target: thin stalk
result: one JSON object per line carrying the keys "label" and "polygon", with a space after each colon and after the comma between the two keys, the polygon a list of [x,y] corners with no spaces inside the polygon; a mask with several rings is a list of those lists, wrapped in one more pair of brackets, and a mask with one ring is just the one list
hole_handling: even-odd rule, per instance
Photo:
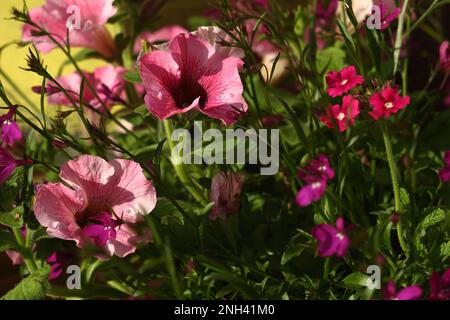
{"label": "thin stalk", "polygon": [[21,254],[26,265],[30,273],[34,273],[37,269],[37,266],[32,256],[30,249],[26,247],[25,241],[24,240],[22,236],[20,228],[13,228],[13,233],[15,237],[17,243],[20,249]]}

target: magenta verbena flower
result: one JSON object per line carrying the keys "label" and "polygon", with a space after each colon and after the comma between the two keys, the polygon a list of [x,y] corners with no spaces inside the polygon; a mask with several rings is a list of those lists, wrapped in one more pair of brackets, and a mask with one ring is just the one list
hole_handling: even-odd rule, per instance
{"label": "magenta verbena flower", "polygon": [[215,50],[213,46],[203,39],[192,34],[183,33],[177,36],[170,42],[166,50],[155,50],[143,56],[140,60],[140,72],[146,91],[145,102],[150,112],[162,120],[170,117],[176,114],[185,113],[192,110],[196,110],[212,118],[219,119],[226,125],[230,125],[236,122],[247,110],[247,105],[242,95],[243,87],[238,71],[243,67],[243,61],[236,57],[226,56]]}
{"label": "magenta verbena flower", "polygon": [[329,163],[328,159],[325,155],[321,154],[318,158],[311,160],[309,165],[299,169],[297,174],[299,178],[308,183],[301,188],[297,194],[296,199],[297,204],[301,206],[301,207],[305,207],[321,199],[326,190],[328,180],[333,179],[335,174]]}
{"label": "magenta verbena flower", "polygon": [[22,133],[18,125],[14,119],[16,108],[12,106],[9,110],[7,114],[0,116],[0,128],[1,136],[0,134],[1,139],[5,144],[9,146],[13,146],[16,142],[20,142],[23,138]]}
{"label": "magenta verbena flower", "polygon": [[339,96],[364,83],[364,78],[356,73],[356,69],[353,65],[345,68],[340,71],[332,71],[328,73],[326,77],[326,81],[328,86],[327,92],[331,97],[335,97]]}
{"label": "magenta verbena flower", "polygon": [[422,296],[422,291],[421,287],[417,286],[411,286],[404,288],[399,291],[396,290],[395,284],[393,281],[389,281],[383,291],[384,293],[384,299],[387,300],[417,300],[421,298]]}
{"label": "magenta verbena flower", "polygon": [[320,117],[321,122],[322,122],[330,128],[337,126],[340,132],[343,132],[347,130],[349,126],[354,126],[356,117],[360,114],[359,100],[355,98],[350,95],[343,96],[343,102],[342,106],[338,105],[331,105],[326,109],[325,114]]}
{"label": "magenta verbena flower", "polygon": [[387,118],[408,106],[410,102],[410,96],[401,97],[397,89],[392,88],[387,84],[380,93],[375,93],[369,98],[369,102],[373,109],[369,114],[373,119],[378,120],[381,118]]}
{"label": "magenta verbena flower", "polygon": [[450,52],[449,41],[447,40],[440,45],[439,55],[440,57],[440,63],[441,67],[444,72],[449,72],[450,70]]}
{"label": "magenta verbena flower", "polygon": [[450,180],[450,151],[447,151],[444,156],[444,166],[439,172],[439,177],[441,181],[445,182],[449,182]]}
{"label": "magenta verbena flower", "polygon": [[32,161],[27,159],[23,160],[16,160],[10,152],[0,147],[0,185],[6,182],[12,175],[15,169],[20,166],[25,166],[32,163]]}
{"label": "magenta verbena flower", "polygon": [[37,193],[34,209],[37,220],[46,228],[49,235],[62,239],[75,241],[80,248],[88,244],[94,244],[104,250],[107,254],[122,257],[134,252],[138,243],[148,242],[147,237],[140,236],[135,229],[135,223],[142,221],[143,216],[152,211],[156,204],[156,192],[151,181],[146,179],[139,164],[130,160],[116,159],[108,162],[100,157],[87,155],[83,155],[68,162],[61,167],[60,177],[66,183],[48,183],[41,186]]}
{"label": "magenta verbena flower", "polygon": [[[117,11],[113,4],[113,0],[47,0],[43,6],[36,7],[30,10],[29,15],[33,22],[49,32],[56,41],[63,45],[67,38],[68,33],[71,47],[81,47],[93,49],[104,56],[110,58],[114,56],[116,51],[114,41],[105,26],[109,18],[113,16]],[[49,38],[38,34],[37,29],[33,26],[26,24],[23,29],[23,41],[32,41],[39,50],[46,53],[57,47]]]}
{"label": "magenta verbena flower", "polygon": [[210,219],[215,220],[219,217],[224,219],[240,210],[240,197],[244,181],[244,177],[242,174],[231,172],[221,172],[213,177],[211,188],[209,196],[209,200],[215,204],[210,214]]}
{"label": "magenta verbena flower", "polygon": [[336,227],[328,224],[321,224],[317,225],[312,229],[311,234],[319,241],[318,254],[321,257],[328,257],[334,255],[341,257],[346,255],[350,242],[345,230],[344,225],[344,219],[340,216],[336,221]]}
{"label": "magenta verbena flower", "polygon": [[429,281],[430,288],[430,292],[429,299],[432,300],[450,300],[450,269],[448,269],[441,275],[437,272],[433,272],[431,279]]}

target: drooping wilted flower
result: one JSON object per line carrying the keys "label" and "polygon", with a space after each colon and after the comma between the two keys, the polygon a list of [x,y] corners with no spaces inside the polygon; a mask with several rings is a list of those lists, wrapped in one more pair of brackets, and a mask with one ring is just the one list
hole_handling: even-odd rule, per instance
{"label": "drooping wilted flower", "polygon": [[244,180],[243,175],[231,172],[221,172],[215,176],[214,176],[209,197],[210,201],[215,203],[215,205],[211,212],[210,217],[213,221],[219,217],[224,218],[238,211],[240,207],[240,197]]}

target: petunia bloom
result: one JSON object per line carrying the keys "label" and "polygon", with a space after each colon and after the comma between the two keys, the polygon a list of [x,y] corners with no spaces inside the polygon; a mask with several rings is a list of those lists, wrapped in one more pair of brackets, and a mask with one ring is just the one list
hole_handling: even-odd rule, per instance
{"label": "petunia bloom", "polygon": [[450,54],[449,41],[447,40],[440,45],[440,51],[439,49],[440,57],[440,63],[441,67],[444,72],[449,72],[450,70]]}
{"label": "petunia bloom", "polygon": [[330,128],[333,128],[336,124],[338,127],[340,132],[343,132],[347,130],[349,126],[354,126],[356,117],[360,114],[359,99],[354,98],[350,95],[346,95],[348,96],[344,96],[343,101],[342,107],[339,105],[330,105],[323,116],[320,117],[321,122],[322,122]]}
{"label": "petunia bloom", "polygon": [[243,61],[237,57],[226,56],[215,50],[213,46],[203,39],[192,34],[180,34],[171,41],[166,50],[155,50],[143,56],[140,60],[140,72],[146,92],[145,102],[150,112],[162,120],[166,119],[176,114],[185,113],[192,110],[196,110],[212,118],[219,119],[226,125],[230,125],[236,122],[240,116],[246,112],[248,108],[242,95],[243,87],[239,72],[243,65]]}
{"label": "petunia bloom", "polygon": [[16,168],[19,166],[25,166],[32,163],[32,161],[30,160],[17,160],[6,150],[2,148],[0,148],[0,185],[7,181],[11,176]]}
{"label": "petunia bloom", "polygon": [[345,231],[344,224],[344,219],[340,216],[336,221],[336,227],[328,224],[321,224],[317,225],[312,229],[311,234],[319,241],[318,254],[321,257],[329,257],[333,255],[340,257],[345,256],[349,246],[350,241]]}
{"label": "petunia bloom", "polygon": [[221,172],[213,177],[212,183],[209,197],[210,201],[216,203],[210,214],[210,219],[215,220],[219,217],[224,219],[240,210],[240,197],[242,190],[244,179],[243,175],[231,172]]}
{"label": "petunia bloom", "polygon": [[146,179],[139,164],[130,160],[117,159],[108,161],[96,156],[84,155],[68,162],[61,167],[60,177],[67,184],[57,183],[48,183],[40,187],[37,193],[34,208],[35,215],[40,224],[47,228],[47,233],[57,238],[75,241],[80,248],[88,244],[96,245],[110,256],[114,254],[123,257],[135,251],[138,243],[146,243],[151,239],[146,235],[141,235],[136,231],[137,223],[143,220],[143,216],[152,211],[156,203],[156,192],[151,181]]}
{"label": "petunia bloom", "polygon": [[345,68],[340,71],[333,71],[328,73],[326,77],[326,81],[328,86],[327,92],[331,97],[335,97],[340,96],[345,93],[356,87],[364,82],[364,78],[356,73],[356,69],[353,65]]}
{"label": "petunia bloom", "polygon": [[405,108],[410,102],[410,96],[401,97],[396,89],[392,88],[388,85],[387,85],[382,89],[381,93],[375,93],[369,98],[369,102],[373,109],[369,114],[376,120],[377,120],[383,117],[388,118],[392,115]]}
{"label": "petunia bloom", "polygon": [[441,275],[437,272],[433,272],[432,276],[429,282],[430,288],[430,293],[429,300],[450,300],[450,269],[448,269]]}
{"label": "petunia bloom", "polygon": [[20,129],[14,118],[16,107],[11,107],[7,114],[0,116],[0,125],[1,139],[5,144],[9,146],[13,146],[15,142],[21,141],[23,137]]}
{"label": "petunia bloom", "polygon": [[441,181],[445,182],[449,182],[450,180],[450,151],[447,151],[444,156],[444,166],[439,172],[439,176]]}
{"label": "petunia bloom", "polygon": [[[47,0],[44,6],[33,8],[29,13],[30,17],[33,22],[49,32],[56,41],[58,41],[63,46],[68,34],[71,47],[81,47],[93,49],[104,56],[110,58],[114,56],[116,51],[115,45],[113,40],[105,25],[110,17],[116,13],[116,9],[113,5],[113,0]],[[57,47],[48,37],[35,34],[38,30],[33,26],[26,24],[23,29],[23,41],[32,41],[39,50],[45,53],[49,52]]]}
{"label": "petunia bloom", "polygon": [[301,188],[297,194],[296,199],[297,204],[302,207],[305,207],[321,199],[326,190],[327,185],[327,181],[333,179],[335,174],[329,163],[328,158],[324,155],[320,154],[318,158],[310,161],[310,165],[300,169],[297,174],[299,178],[307,183],[306,185]]}
{"label": "petunia bloom", "polygon": [[417,300],[421,298],[422,296],[422,289],[418,286],[411,286],[404,288],[397,292],[394,281],[389,281],[383,291],[384,291],[384,299],[387,300]]}
{"label": "petunia bloom", "polygon": [[[84,76],[95,89],[99,98],[108,109],[116,104],[122,103],[125,96],[125,83],[123,79],[126,70],[121,67],[106,66],[95,69],[94,72],[84,72]],[[63,87],[74,102],[79,105],[79,94],[81,86],[82,78],[78,72],[57,78],[56,81]],[[67,106],[73,106],[71,102],[64,93],[59,90],[55,84],[48,84],[46,88],[46,92],[49,96],[49,103]],[[95,96],[86,83],[83,90],[83,104],[100,112],[105,112],[101,103]],[[32,91],[39,93],[42,87],[34,87]]]}

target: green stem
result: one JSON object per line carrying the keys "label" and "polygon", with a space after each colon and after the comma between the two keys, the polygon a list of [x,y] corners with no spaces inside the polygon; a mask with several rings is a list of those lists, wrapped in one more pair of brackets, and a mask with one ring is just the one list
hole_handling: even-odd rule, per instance
{"label": "green stem", "polygon": [[397,32],[395,44],[394,59],[394,69],[393,73],[395,77],[395,75],[398,69],[398,67],[403,37],[403,30],[406,11],[406,10],[408,6],[409,0],[405,0],[399,17],[398,27]]}
{"label": "green stem", "polygon": [[[389,166],[391,177],[394,194],[395,210],[397,214],[400,214],[400,208],[401,210],[400,201],[400,195],[398,177],[397,170],[393,154],[391,141],[388,129],[386,122],[382,122],[382,127],[383,137],[385,145],[387,159]],[[402,223],[401,218],[397,225],[397,234],[400,245],[402,249],[406,253],[407,251],[407,247],[404,241],[402,229]]]}
{"label": "green stem", "polygon": [[[184,163],[176,163],[172,162],[175,170],[178,176],[186,188],[191,194],[200,204],[205,205],[209,202],[204,196],[201,191],[199,187],[197,187],[187,173],[183,164]],[[171,153],[174,148],[174,143],[171,138],[172,134],[172,128],[170,120],[164,120],[164,127],[167,139],[169,143]]]}
{"label": "green stem", "polygon": [[20,252],[27,267],[30,273],[34,273],[37,269],[37,266],[34,260],[33,260],[31,252],[29,248],[27,248],[24,240],[22,236],[20,228],[13,228],[12,230],[18,245],[20,249]]}

